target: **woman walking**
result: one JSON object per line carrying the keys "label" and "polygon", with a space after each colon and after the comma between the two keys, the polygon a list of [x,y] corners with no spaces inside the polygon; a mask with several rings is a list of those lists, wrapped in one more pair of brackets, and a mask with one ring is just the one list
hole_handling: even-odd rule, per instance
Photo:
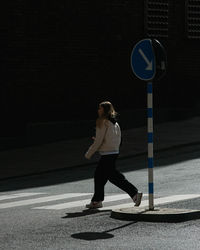
{"label": "woman walking", "polygon": [[127,193],[132,199],[136,206],[140,205],[142,197],[142,193],[139,193],[136,187],[126,180],[125,176],[119,172],[116,168],[115,163],[117,158],[119,154],[119,149],[121,141],[121,132],[120,127],[116,120],[116,113],[113,106],[110,102],[106,101],[99,104],[98,113],[98,118],[96,122],[96,136],[92,139],[94,139],[94,143],[90,147],[84,156],[89,160],[96,151],[100,152],[101,157],[96,168],[94,178],[94,194],[92,198],[91,203],[86,205],[87,208],[99,208],[103,207],[102,202],[104,199],[104,187],[108,180],[115,185]]}

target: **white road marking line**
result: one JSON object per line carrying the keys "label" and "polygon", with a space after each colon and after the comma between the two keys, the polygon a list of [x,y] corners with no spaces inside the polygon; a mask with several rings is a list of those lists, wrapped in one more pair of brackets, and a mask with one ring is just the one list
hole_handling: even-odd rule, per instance
{"label": "white road marking line", "polygon": [[40,209],[59,210],[69,208],[73,208],[83,206],[87,203],[88,203],[92,200],[90,199],[86,199],[84,200],[71,202],[58,204],[56,205],[52,205],[39,207],[31,208],[34,209]]}
{"label": "white road marking line", "polygon": [[46,194],[44,193],[14,193],[16,194],[4,195],[0,196],[0,201],[3,200],[10,199],[19,198],[31,196],[43,194]]}
{"label": "white road marking line", "polygon": [[2,203],[0,205],[0,209],[16,207],[21,206],[29,205],[33,204],[42,203],[46,202],[59,200],[63,199],[76,197],[90,195],[90,193],[67,193],[69,194],[64,194],[48,196],[38,198],[34,199],[30,199],[26,200],[12,202]]}
{"label": "white road marking line", "polygon": [[[59,210],[68,208],[72,208],[84,206],[88,203],[90,203],[91,199],[86,199],[84,200],[68,202],[54,205],[53,205],[38,207],[32,208],[35,209],[46,209]],[[105,198],[104,202],[118,201],[119,200],[130,199],[130,196],[127,194],[120,194],[116,195],[113,195],[105,196]]]}
{"label": "white road marking line", "polygon": [[[0,203],[0,209],[7,208],[9,208],[21,206],[28,205],[53,201],[70,198],[72,198],[90,195],[93,193],[67,193],[69,194],[64,194],[48,196],[38,198],[19,201],[10,202],[4,203]],[[109,206],[106,207],[106,202],[118,201],[127,199],[131,199],[130,198],[127,194],[119,194],[117,195],[112,195],[106,196],[104,202],[105,202],[103,208],[99,208],[99,210],[111,210],[115,209],[124,208],[134,207],[134,203],[133,202],[129,203],[125,203],[117,205]],[[31,209],[45,209],[58,210],[62,209],[79,207],[84,206],[85,208],[85,204],[90,202],[92,200],[90,199],[85,199],[85,200],[66,202],[54,205],[50,205],[39,207],[35,207]],[[187,194],[185,195],[176,195],[158,198],[154,200],[154,205],[165,204],[170,203],[187,200],[196,198],[200,198],[200,194]],[[5,199],[18,198],[25,197],[29,195],[34,195],[45,194],[43,193],[19,193],[17,194],[16,194],[0,196],[0,199]],[[143,200],[141,203],[140,207],[148,207],[148,200]],[[143,194],[143,196],[148,196],[148,194]]]}
{"label": "white road marking line", "polygon": [[[200,196],[200,194],[189,194],[185,195],[178,195],[170,196],[154,199],[154,205],[164,204],[176,202],[186,200],[197,198],[199,198]],[[112,210],[116,209],[127,208],[134,207],[134,203],[133,202],[131,203],[123,204],[111,206],[106,207],[106,206],[102,208],[99,208],[99,210]],[[149,202],[148,200],[145,200],[141,202],[140,208],[148,206]]]}

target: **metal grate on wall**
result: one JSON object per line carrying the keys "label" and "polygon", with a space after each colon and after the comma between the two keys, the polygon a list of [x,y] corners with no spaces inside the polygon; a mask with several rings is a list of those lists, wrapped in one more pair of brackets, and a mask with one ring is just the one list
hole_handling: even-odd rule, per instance
{"label": "metal grate on wall", "polygon": [[168,22],[169,4],[169,0],[145,0],[145,4],[144,6],[145,10],[144,14],[145,22],[145,32],[148,37],[161,38],[167,38],[168,36]]}
{"label": "metal grate on wall", "polygon": [[186,27],[187,37],[191,39],[200,39],[200,0],[186,0]]}

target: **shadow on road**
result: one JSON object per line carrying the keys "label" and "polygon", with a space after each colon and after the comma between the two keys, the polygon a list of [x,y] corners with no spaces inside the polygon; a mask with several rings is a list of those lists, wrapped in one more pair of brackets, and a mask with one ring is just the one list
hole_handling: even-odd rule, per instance
{"label": "shadow on road", "polygon": [[106,212],[110,212],[110,210],[106,210],[102,211],[97,209],[88,209],[84,210],[82,212],[66,213],[67,215],[61,218],[65,219],[70,218],[81,217],[89,215],[91,215],[104,212],[104,213]]}
{"label": "shadow on road", "polygon": [[90,241],[94,240],[105,239],[113,238],[114,236],[115,235],[108,233],[114,231],[115,231],[115,230],[123,228],[136,223],[138,222],[132,222],[130,223],[129,223],[125,225],[108,230],[101,232],[84,232],[73,234],[71,236],[72,238],[84,240]]}

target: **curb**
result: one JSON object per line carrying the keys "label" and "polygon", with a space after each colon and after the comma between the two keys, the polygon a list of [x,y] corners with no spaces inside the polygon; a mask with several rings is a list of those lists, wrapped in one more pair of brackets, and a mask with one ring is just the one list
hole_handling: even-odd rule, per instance
{"label": "curb", "polygon": [[132,207],[134,208],[125,208],[114,210],[111,213],[111,218],[122,220],[138,221],[155,222],[175,223],[182,222],[190,220],[200,219],[200,210],[190,210],[182,209],[162,208],[156,208],[152,211],[151,211],[146,208],[136,208]]}

